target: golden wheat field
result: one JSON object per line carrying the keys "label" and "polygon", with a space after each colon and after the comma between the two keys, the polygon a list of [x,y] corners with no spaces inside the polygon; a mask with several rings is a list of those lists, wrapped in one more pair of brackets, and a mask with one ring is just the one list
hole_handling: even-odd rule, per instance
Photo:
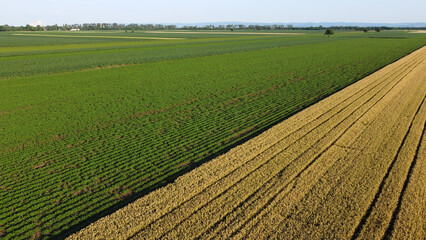
{"label": "golden wheat field", "polygon": [[426,218],[426,135],[425,131],[426,113],[426,46],[291,117],[256,137],[186,174],[180,177],[173,183],[154,191],[122,209],[97,221],[73,235],[68,239],[389,239],[425,239]]}

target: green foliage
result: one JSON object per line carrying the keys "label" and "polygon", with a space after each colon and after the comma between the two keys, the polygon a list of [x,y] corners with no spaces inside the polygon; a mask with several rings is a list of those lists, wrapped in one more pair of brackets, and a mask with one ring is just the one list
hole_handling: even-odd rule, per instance
{"label": "green foliage", "polygon": [[327,29],[324,34],[325,35],[326,35],[330,36],[334,34],[334,31],[331,29]]}
{"label": "green foliage", "polygon": [[[10,51],[0,59],[3,80],[0,80],[0,193],[0,228],[6,238],[27,239],[36,234],[48,235],[52,238],[81,222],[136,195],[153,189],[170,177],[221,152],[237,142],[258,132],[424,45],[424,39],[419,37],[399,38],[369,38],[358,35],[347,35],[331,41],[324,40],[321,33],[303,36],[279,36],[265,37],[231,36],[227,37],[207,36],[203,39],[187,39],[180,42],[104,40],[88,43],[77,37],[75,44],[8,47]],[[132,66],[73,72],[73,70],[120,63],[144,63]],[[23,69],[17,74],[27,77],[13,77],[13,73],[2,70],[16,65]],[[44,41],[52,41],[48,36]],[[27,38],[29,46],[33,42]]]}
{"label": "green foliage", "polygon": [[[108,66],[113,65],[132,64],[177,59],[184,57],[196,57],[263,49],[267,48],[271,48],[323,42],[323,38],[313,38],[305,36],[288,36],[284,38],[270,37],[247,36],[234,38],[225,37],[221,36],[220,38],[202,39],[193,39],[168,41],[154,40],[115,42],[108,42],[96,43],[90,42],[86,44],[37,46],[12,47],[0,48],[0,57],[8,57],[0,62],[0,79],[14,77],[19,77],[68,71],[74,71]],[[177,34],[170,37],[183,37]]]}
{"label": "green foliage", "polygon": [[382,30],[379,28],[375,28],[376,33],[377,32],[380,32]]}

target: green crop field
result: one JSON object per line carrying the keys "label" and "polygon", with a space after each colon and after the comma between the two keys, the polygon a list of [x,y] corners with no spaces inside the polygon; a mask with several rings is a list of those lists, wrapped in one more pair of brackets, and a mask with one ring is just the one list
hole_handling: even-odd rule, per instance
{"label": "green crop field", "polygon": [[301,35],[271,35],[200,33],[150,33],[100,32],[12,32],[0,33],[0,237],[7,239],[62,238],[133,200],[174,179],[178,176],[288,117],[298,111],[347,86],[425,45],[426,35],[403,32],[358,33],[338,32],[333,37],[325,37],[322,32],[308,31]]}

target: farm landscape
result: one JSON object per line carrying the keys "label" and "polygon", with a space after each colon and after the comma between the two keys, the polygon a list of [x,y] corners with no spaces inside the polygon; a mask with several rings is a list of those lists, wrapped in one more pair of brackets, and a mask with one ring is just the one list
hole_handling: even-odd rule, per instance
{"label": "farm landscape", "polygon": [[109,238],[175,239],[190,238],[254,238],[258,236],[273,238],[373,238],[410,236],[414,239],[424,238],[424,208],[425,113],[425,35],[403,31],[363,32],[340,32],[331,37],[324,36],[322,31],[239,32],[122,32],[83,31],[78,33],[64,32],[0,32],[0,196],[0,237],[7,239],[25,239],[64,238],[88,225],[87,229],[70,236],[76,239]]}

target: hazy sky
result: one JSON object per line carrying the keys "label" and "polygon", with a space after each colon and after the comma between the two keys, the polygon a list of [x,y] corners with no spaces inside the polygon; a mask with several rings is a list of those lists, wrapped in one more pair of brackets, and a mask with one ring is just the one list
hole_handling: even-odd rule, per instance
{"label": "hazy sky", "polygon": [[41,21],[43,25],[102,22],[111,23],[185,23],[231,21],[254,22],[266,22],[271,23],[280,22],[363,22],[384,23],[419,22],[426,22],[426,0],[315,0],[222,0],[209,1],[205,0],[89,0],[0,0],[0,25],[6,24],[11,25],[24,25],[37,21]]}

